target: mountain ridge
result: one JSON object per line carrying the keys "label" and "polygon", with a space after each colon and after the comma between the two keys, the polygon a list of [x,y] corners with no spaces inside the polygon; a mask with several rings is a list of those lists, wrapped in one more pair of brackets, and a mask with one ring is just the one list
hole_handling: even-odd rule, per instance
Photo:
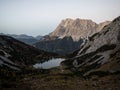
{"label": "mountain ridge", "polygon": [[55,36],[61,38],[65,37],[66,36],[71,36],[75,42],[76,41],[79,40],[81,38],[87,38],[85,37],[90,36],[97,32],[98,32],[106,25],[110,23],[110,21],[100,22],[102,23],[98,24],[93,21],[89,19],[80,19],[78,18],[74,20],[72,19],[68,19],[68,18],[66,19],[61,21],[61,22],[54,31],[49,34],[49,36],[52,36],[50,37]]}
{"label": "mountain ridge", "polygon": [[[67,18],[67,19],[61,21],[61,23],[57,26],[55,30],[49,34],[44,36],[43,37],[40,41],[34,44],[33,46],[43,50],[56,53],[61,54],[67,54],[76,50],[80,48],[82,44],[86,43],[85,42],[88,38],[89,37],[95,33],[99,32],[101,28],[102,28],[106,25],[110,23],[110,21],[102,22],[104,23],[97,24],[91,20],[84,19],[80,19],[78,18],[74,20],[72,19]],[[64,42],[64,46],[63,44]]]}

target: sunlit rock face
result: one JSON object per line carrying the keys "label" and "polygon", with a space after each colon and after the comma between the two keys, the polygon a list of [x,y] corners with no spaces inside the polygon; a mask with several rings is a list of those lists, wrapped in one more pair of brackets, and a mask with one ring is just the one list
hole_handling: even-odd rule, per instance
{"label": "sunlit rock face", "polygon": [[61,22],[53,32],[48,35],[51,36],[56,36],[60,38],[62,38],[66,36],[71,36],[75,42],[76,41],[79,40],[81,38],[86,38],[91,35],[92,35],[97,32],[101,30],[104,26],[110,23],[110,21],[108,21],[98,24],[92,21],[93,20],[84,19],[80,19],[78,18],[74,20],[72,19],[67,18],[69,19],[62,20]]}

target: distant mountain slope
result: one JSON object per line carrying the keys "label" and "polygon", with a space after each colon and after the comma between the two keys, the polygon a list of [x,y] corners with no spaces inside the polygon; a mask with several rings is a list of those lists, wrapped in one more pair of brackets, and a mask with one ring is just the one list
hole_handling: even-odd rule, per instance
{"label": "distant mountain slope", "polygon": [[5,35],[10,36],[14,38],[27,44],[32,45],[37,42],[43,37],[41,36],[40,35],[35,37],[24,34],[17,35],[15,34],[8,34],[0,33],[0,35]]}
{"label": "distant mountain slope", "polygon": [[37,43],[35,43],[35,47],[49,52],[52,52],[60,54],[64,54],[70,52],[71,52],[78,49],[78,47],[79,49],[82,42],[83,44],[83,40],[81,38],[79,41],[75,42],[74,41],[72,38],[73,37],[68,36],[70,37],[64,37],[63,39],[57,38],[54,37],[54,40],[44,40],[46,41],[43,40]]}
{"label": "distant mountain slope", "polygon": [[38,40],[39,40],[44,36],[39,35],[34,38]]}
{"label": "distant mountain slope", "polygon": [[110,74],[120,72],[120,16],[114,20],[108,25],[106,26],[99,32],[90,37],[86,44],[78,51],[76,52],[78,52],[74,57],[62,62],[61,65],[63,69],[68,68],[75,69],[75,68],[79,70],[84,73],[87,73],[84,75],[87,75],[89,71],[89,75],[92,74],[96,74],[101,75],[101,73],[105,73]]}
{"label": "distant mountain slope", "polygon": [[26,35],[27,34],[14,35],[16,34],[10,34],[8,35],[14,38],[27,44],[32,45],[37,42],[43,37],[41,36],[40,35],[35,37]]}
{"label": "distant mountain slope", "polygon": [[21,65],[22,66],[27,67],[25,66],[30,65],[36,62],[36,61],[40,61],[41,60],[50,58],[55,55],[56,55],[56,54],[44,52],[45,51],[39,50],[37,49],[24,43],[17,40],[9,36],[1,35],[0,36],[0,67],[6,67],[10,68],[14,70],[20,70]]}
{"label": "distant mountain slope", "polygon": [[95,33],[100,31],[100,29],[101,29],[106,25],[110,23],[110,21],[102,22],[104,23],[97,24],[91,20],[81,19],[75,19],[77,20],[69,19],[64,19],[66,20],[62,20],[61,22],[53,32],[48,35],[44,36],[41,40],[41,41],[38,42],[33,45],[38,48],[43,50],[57,53],[62,54],[67,54],[76,50],[80,48],[81,44],[85,43],[85,42],[89,36],[93,35]]}

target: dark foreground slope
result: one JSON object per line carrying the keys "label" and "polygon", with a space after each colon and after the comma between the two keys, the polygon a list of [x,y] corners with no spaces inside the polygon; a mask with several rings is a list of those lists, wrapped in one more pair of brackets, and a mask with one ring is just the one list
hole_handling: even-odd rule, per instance
{"label": "dark foreground slope", "polygon": [[45,52],[46,51],[39,50],[22,42],[19,41],[9,36],[1,35],[0,36],[0,90],[4,87],[12,87],[20,77],[24,77],[24,74],[29,73],[33,73],[31,72],[37,73],[42,71],[40,70],[36,70],[32,71],[32,65],[36,62],[37,62],[50,59],[50,58],[58,56],[57,55],[57,54]]}

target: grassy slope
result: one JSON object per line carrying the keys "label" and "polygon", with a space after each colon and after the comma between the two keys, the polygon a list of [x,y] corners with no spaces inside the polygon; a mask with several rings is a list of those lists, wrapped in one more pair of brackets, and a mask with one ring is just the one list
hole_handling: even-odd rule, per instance
{"label": "grassy slope", "polygon": [[120,85],[120,76],[119,78],[120,73],[111,75],[109,75],[102,77],[98,77],[94,76],[88,79],[86,77],[82,77],[80,73],[73,72],[69,71],[61,72],[59,68],[52,68],[54,69],[46,70],[26,70],[24,74],[20,74],[18,75],[16,80],[13,80],[13,82],[9,82],[9,83],[13,83],[7,86],[4,86],[3,90],[95,90],[107,90],[111,88],[113,88],[113,90],[115,90],[116,87],[117,89],[118,90],[120,88],[119,83]]}

